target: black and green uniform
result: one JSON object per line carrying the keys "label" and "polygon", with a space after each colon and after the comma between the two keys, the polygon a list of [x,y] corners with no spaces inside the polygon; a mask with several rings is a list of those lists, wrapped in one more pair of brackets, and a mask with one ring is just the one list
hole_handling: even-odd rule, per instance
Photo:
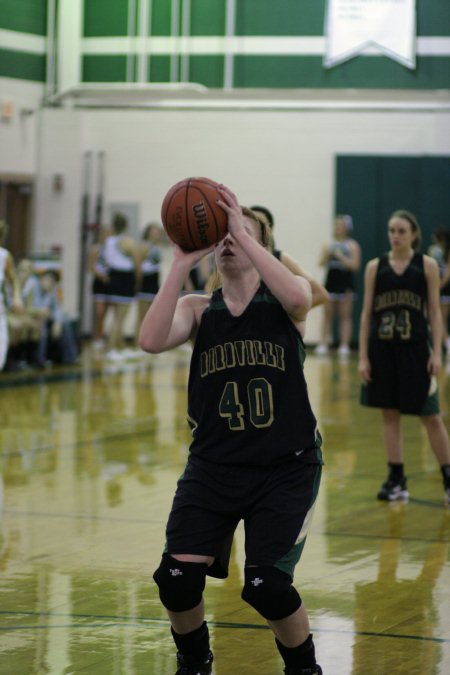
{"label": "black and green uniform", "polygon": [[409,264],[401,275],[396,273],[390,265],[388,254],[380,258],[376,275],[369,336],[368,355],[371,366],[371,382],[362,386],[361,404],[386,409],[398,409],[401,413],[425,415],[439,412],[436,380],[428,373],[428,362],[430,355],[430,338],[429,325],[426,315],[428,292],[427,282],[424,271],[424,259],[422,254],[415,252]]}
{"label": "black and green uniform", "polygon": [[291,574],[301,552],[306,534],[307,516],[313,506],[319,485],[321,464],[321,440],[310,404],[303,368],[305,349],[301,337],[279,302],[263,283],[240,316],[232,316],[223,299],[221,289],[215,292],[201,319],[192,355],[188,388],[188,416],[193,435],[187,468],[179,483],[167,529],[167,549],[169,553],[192,553],[215,556],[217,563],[210,571],[211,575],[226,576],[230,543],[237,523],[243,518],[246,532],[246,558],[249,565],[276,565]]}

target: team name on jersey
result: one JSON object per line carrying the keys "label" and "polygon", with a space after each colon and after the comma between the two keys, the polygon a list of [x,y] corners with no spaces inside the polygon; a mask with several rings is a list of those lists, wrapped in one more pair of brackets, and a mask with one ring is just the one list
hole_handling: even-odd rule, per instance
{"label": "team name on jersey", "polygon": [[401,305],[410,307],[419,311],[422,311],[422,299],[420,295],[408,290],[391,290],[374,297],[374,312],[385,310],[387,308]]}
{"label": "team name on jersey", "polygon": [[200,356],[201,374],[202,378],[219,371],[238,366],[247,366],[263,365],[285,371],[285,351],[283,347],[268,341],[254,340],[239,340],[215,345],[208,350],[201,352]]}

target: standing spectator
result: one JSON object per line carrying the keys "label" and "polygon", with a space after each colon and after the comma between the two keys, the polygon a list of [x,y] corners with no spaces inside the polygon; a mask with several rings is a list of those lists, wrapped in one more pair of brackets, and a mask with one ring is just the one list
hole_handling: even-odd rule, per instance
{"label": "standing spectator", "polygon": [[21,311],[22,307],[19,290],[16,280],[14,261],[11,254],[3,245],[6,240],[8,229],[7,225],[4,220],[0,220],[0,371],[3,370],[8,355],[9,335],[7,312],[7,304],[10,304],[13,311]]}
{"label": "standing spectator", "polygon": [[167,540],[164,554],[154,577],[171,622],[173,639],[177,647],[178,675],[210,675],[213,658],[210,648],[203,598],[206,576],[226,578],[233,534],[240,520],[244,521],[246,536],[245,582],[242,597],[269,623],[287,675],[320,675],[306,609],[293,583],[294,568],[301,556],[320,481],[321,469],[321,439],[308,397],[303,367],[305,352],[303,337],[306,317],[311,305],[311,287],[306,280],[289,272],[268,250],[269,240],[267,229],[251,210],[241,208],[234,193],[222,187],[218,204],[228,213],[228,233],[214,249],[222,286],[211,295],[179,295],[190,269],[206,252],[184,252],[176,246],[170,271],[142,324],[140,342],[142,349],[156,354],[192,340],[193,347],[188,387],[188,416],[194,432],[187,467],[178,485],[166,531]]}
{"label": "standing spectator", "polygon": [[[362,379],[361,404],[381,408],[384,441],[388,460],[388,476],[378,492],[378,499],[391,501],[408,498],[407,480],[404,471],[401,414],[417,415],[425,427],[431,447],[441,468],[446,504],[450,504],[450,445],[448,435],[440,413],[436,376],[441,365],[441,319],[439,307],[439,270],[435,260],[419,252],[421,237],[420,227],[414,215],[405,210],[398,210],[391,215],[388,223],[389,253],[368,262],[365,272],[364,299],[360,325],[359,350],[359,372]],[[431,329],[432,347],[428,344]]]}
{"label": "standing spectator", "polygon": [[339,320],[339,355],[346,356],[350,353],[350,346],[353,324],[352,319],[355,285],[355,274],[361,266],[361,252],[359,244],[351,237],[353,222],[350,215],[337,215],[335,221],[334,238],[330,245],[324,246],[318,263],[326,268],[326,274],[325,287],[329,294],[331,300],[324,307],[321,341],[316,348],[316,353],[320,355],[327,353],[332,339],[331,334],[334,316],[337,312]]}

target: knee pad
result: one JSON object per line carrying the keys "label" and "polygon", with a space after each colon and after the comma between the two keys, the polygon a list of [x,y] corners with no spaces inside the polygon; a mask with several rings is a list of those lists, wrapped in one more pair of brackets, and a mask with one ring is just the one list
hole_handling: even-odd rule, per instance
{"label": "knee pad", "polygon": [[159,593],[161,601],[165,608],[174,612],[180,612],[192,609],[200,603],[205,585],[205,580],[208,567],[205,563],[198,563],[179,561],[167,554],[164,554],[159,567],[155,572],[153,577],[159,588]]}
{"label": "knee pad", "polygon": [[284,619],[294,613],[301,605],[301,598],[292,584],[291,576],[274,567],[262,566],[260,567],[246,567],[245,572],[245,583],[240,597],[257,610],[266,620],[273,621]]}

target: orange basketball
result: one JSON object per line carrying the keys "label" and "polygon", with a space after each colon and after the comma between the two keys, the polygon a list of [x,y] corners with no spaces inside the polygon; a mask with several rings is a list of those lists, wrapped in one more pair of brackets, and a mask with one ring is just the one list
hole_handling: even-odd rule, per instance
{"label": "orange basketball", "polygon": [[227,234],[227,215],[217,203],[220,195],[217,189],[220,185],[211,179],[199,177],[191,177],[178,182],[169,189],[162,203],[161,216],[163,225],[170,239],[184,250],[189,251],[205,249],[221,240]]}

